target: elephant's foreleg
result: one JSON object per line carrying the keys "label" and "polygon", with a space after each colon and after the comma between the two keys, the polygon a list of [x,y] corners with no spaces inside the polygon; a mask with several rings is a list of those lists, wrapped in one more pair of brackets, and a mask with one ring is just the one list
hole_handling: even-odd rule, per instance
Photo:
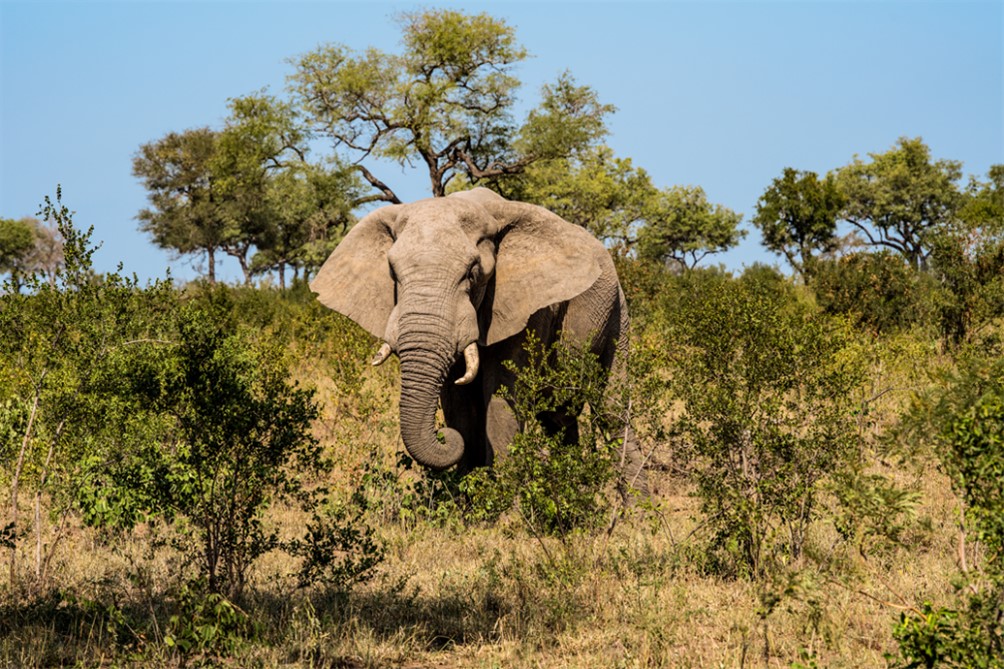
{"label": "elephant's foreleg", "polygon": [[485,432],[487,437],[488,453],[490,459],[505,458],[508,453],[510,445],[520,429],[520,425],[512,408],[507,401],[493,394],[488,402],[486,410]]}

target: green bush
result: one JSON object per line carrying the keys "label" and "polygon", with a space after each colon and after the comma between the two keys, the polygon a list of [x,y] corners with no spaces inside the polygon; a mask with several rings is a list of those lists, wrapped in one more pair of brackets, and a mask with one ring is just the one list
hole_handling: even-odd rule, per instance
{"label": "green bush", "polygon": [[936,284],[932,277],[911,267],[899,254],[882,251],[853,253],[838,258],[818,261],[815,275],[811,285],[819,305],[828,314],[849,316],[860,326],[877,334],[889,333],[917,326],[925,327],[933,324],[935,317]]}
{"label": "green bush", "polygon": [[955,601],[945,606],[926,602],[918,609],[901,615],[893,633],[899,643],[901,667],[974,667],[999,669],[1004,666],[1004,361],[1000,350],[961,359],[961,373],[932,400],[918,403],[909,419],[922,431],[929,430],[934,434],[941,466],[948,475],[963,508],[970,542],[982,545],[982,562],[965,565],[969,569],[961,575],[961,583],[966,586]]}
{"label": "green bush", "polygon": [[[606,373],[594,355],[561,343],[548,348],[531,334],[524,347],[528,355],[528,365],[519,369],[514,387],[504,391],[511,402],[522,428],[510,446],[508,455],[489,470],[476,471],[461,483],[461,488],[469,497],[475,518],[490,520],[513,508],[531,532],[537,535],[565,535],[573,530],[592,528],[602,521],[610,505],[606,490],[616,474],[614,457],[620,442],[605,435],[606,411],[615,410],[606,396]],[[550,413],[589,406],[574,428],[558,428],[548,422]]]}
{"label": "green bush", "polygon": [[863,360],[847,327],[797,299],[792,286],[769,273],[754,272],[737,280],[714,274],[697,274],[681,281],[677,290],[667,295],[662,311],[663,340],[670,343],[670,385],[686,408],[675,427],[678,456],[695,482],[710,533],[710,552],[719,572],[761,579],[800,556],[810,521],[816,516],[821,483],[849,466],[859,456],[854,417],[854,392],[863,378]]}

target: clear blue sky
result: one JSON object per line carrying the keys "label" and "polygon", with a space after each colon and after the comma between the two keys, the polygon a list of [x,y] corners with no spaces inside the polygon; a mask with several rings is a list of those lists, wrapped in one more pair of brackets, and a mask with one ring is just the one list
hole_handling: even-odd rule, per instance
{"label": "clear blue sky", "polygon": [[[438,3],[226,1],[208,2],[65,2],[0,0],[0,217],[35,215],[43,198],[62,184],[64,201],[105,245],[96,257],[99,270],[112,270],[118,262],[144,279],[163,276],[167,267],[180,279],[196,275],[187,260],[173,260],[138,231],[135,216],[146,203],[145,192],[131,174],[131,160],[140,145],[190,127],[221,125],[228,99],[264,88],[284,96],[289,59],[328,41],[395,51],[400,34],[393,18],[399,11],[434,6],[489,12],[508,21],[534,57],[520,66],[524,110],[537,103],[539,87],[567,69],[616,107],[609,143],[617,154],[648,170],[658,185],[701,185],[711,200],[750,216],[759,196],[785,166],[824,173],[860,155],[888,150],[900,136],[923,136],[935,157],[962,160],[966,174],[984,175],[991,164],[1004,162],[1004,4],[1001,0],[772,2],[442,2]],[[718,258],[733,270],[755,261],[781,262],[764,251],[753,229],[740,248]],[[426,196],[421,174],[393,167],[378,174],[408,200]],[[226,258],[222,274],[235,279],[237,266]]]}

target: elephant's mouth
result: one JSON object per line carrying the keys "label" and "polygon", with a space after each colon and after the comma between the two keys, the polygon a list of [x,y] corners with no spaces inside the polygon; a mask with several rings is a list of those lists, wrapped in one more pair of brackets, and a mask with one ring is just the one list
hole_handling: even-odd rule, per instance
{"label": "elephant's mouth", "polygon": [[[477,342],[472,342],[465,347],[463,351],[463,356],[465,363],[465,373],[453,382],[457,385],[465,385],[471,383],[476,377],[479,371],[480,361]],[[389,358],[393,350],[389,343],[384,342],[371,360],[372,366],[380,366]]]}

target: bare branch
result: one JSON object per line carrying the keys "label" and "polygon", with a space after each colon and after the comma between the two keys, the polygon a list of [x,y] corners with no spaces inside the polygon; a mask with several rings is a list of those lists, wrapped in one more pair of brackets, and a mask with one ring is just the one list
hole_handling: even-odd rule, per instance
{"label": "bare branch", "polygon": [[360,172],[367,181],[375,188],[380,191],[380,194],[365,197],[354,201],[354,205],[357,206],[364,203],[378,201],[385,201],[394,204],[400,204],[401,201],[392,189],[374,175],[364,166],[359,164],[351,166]]}

